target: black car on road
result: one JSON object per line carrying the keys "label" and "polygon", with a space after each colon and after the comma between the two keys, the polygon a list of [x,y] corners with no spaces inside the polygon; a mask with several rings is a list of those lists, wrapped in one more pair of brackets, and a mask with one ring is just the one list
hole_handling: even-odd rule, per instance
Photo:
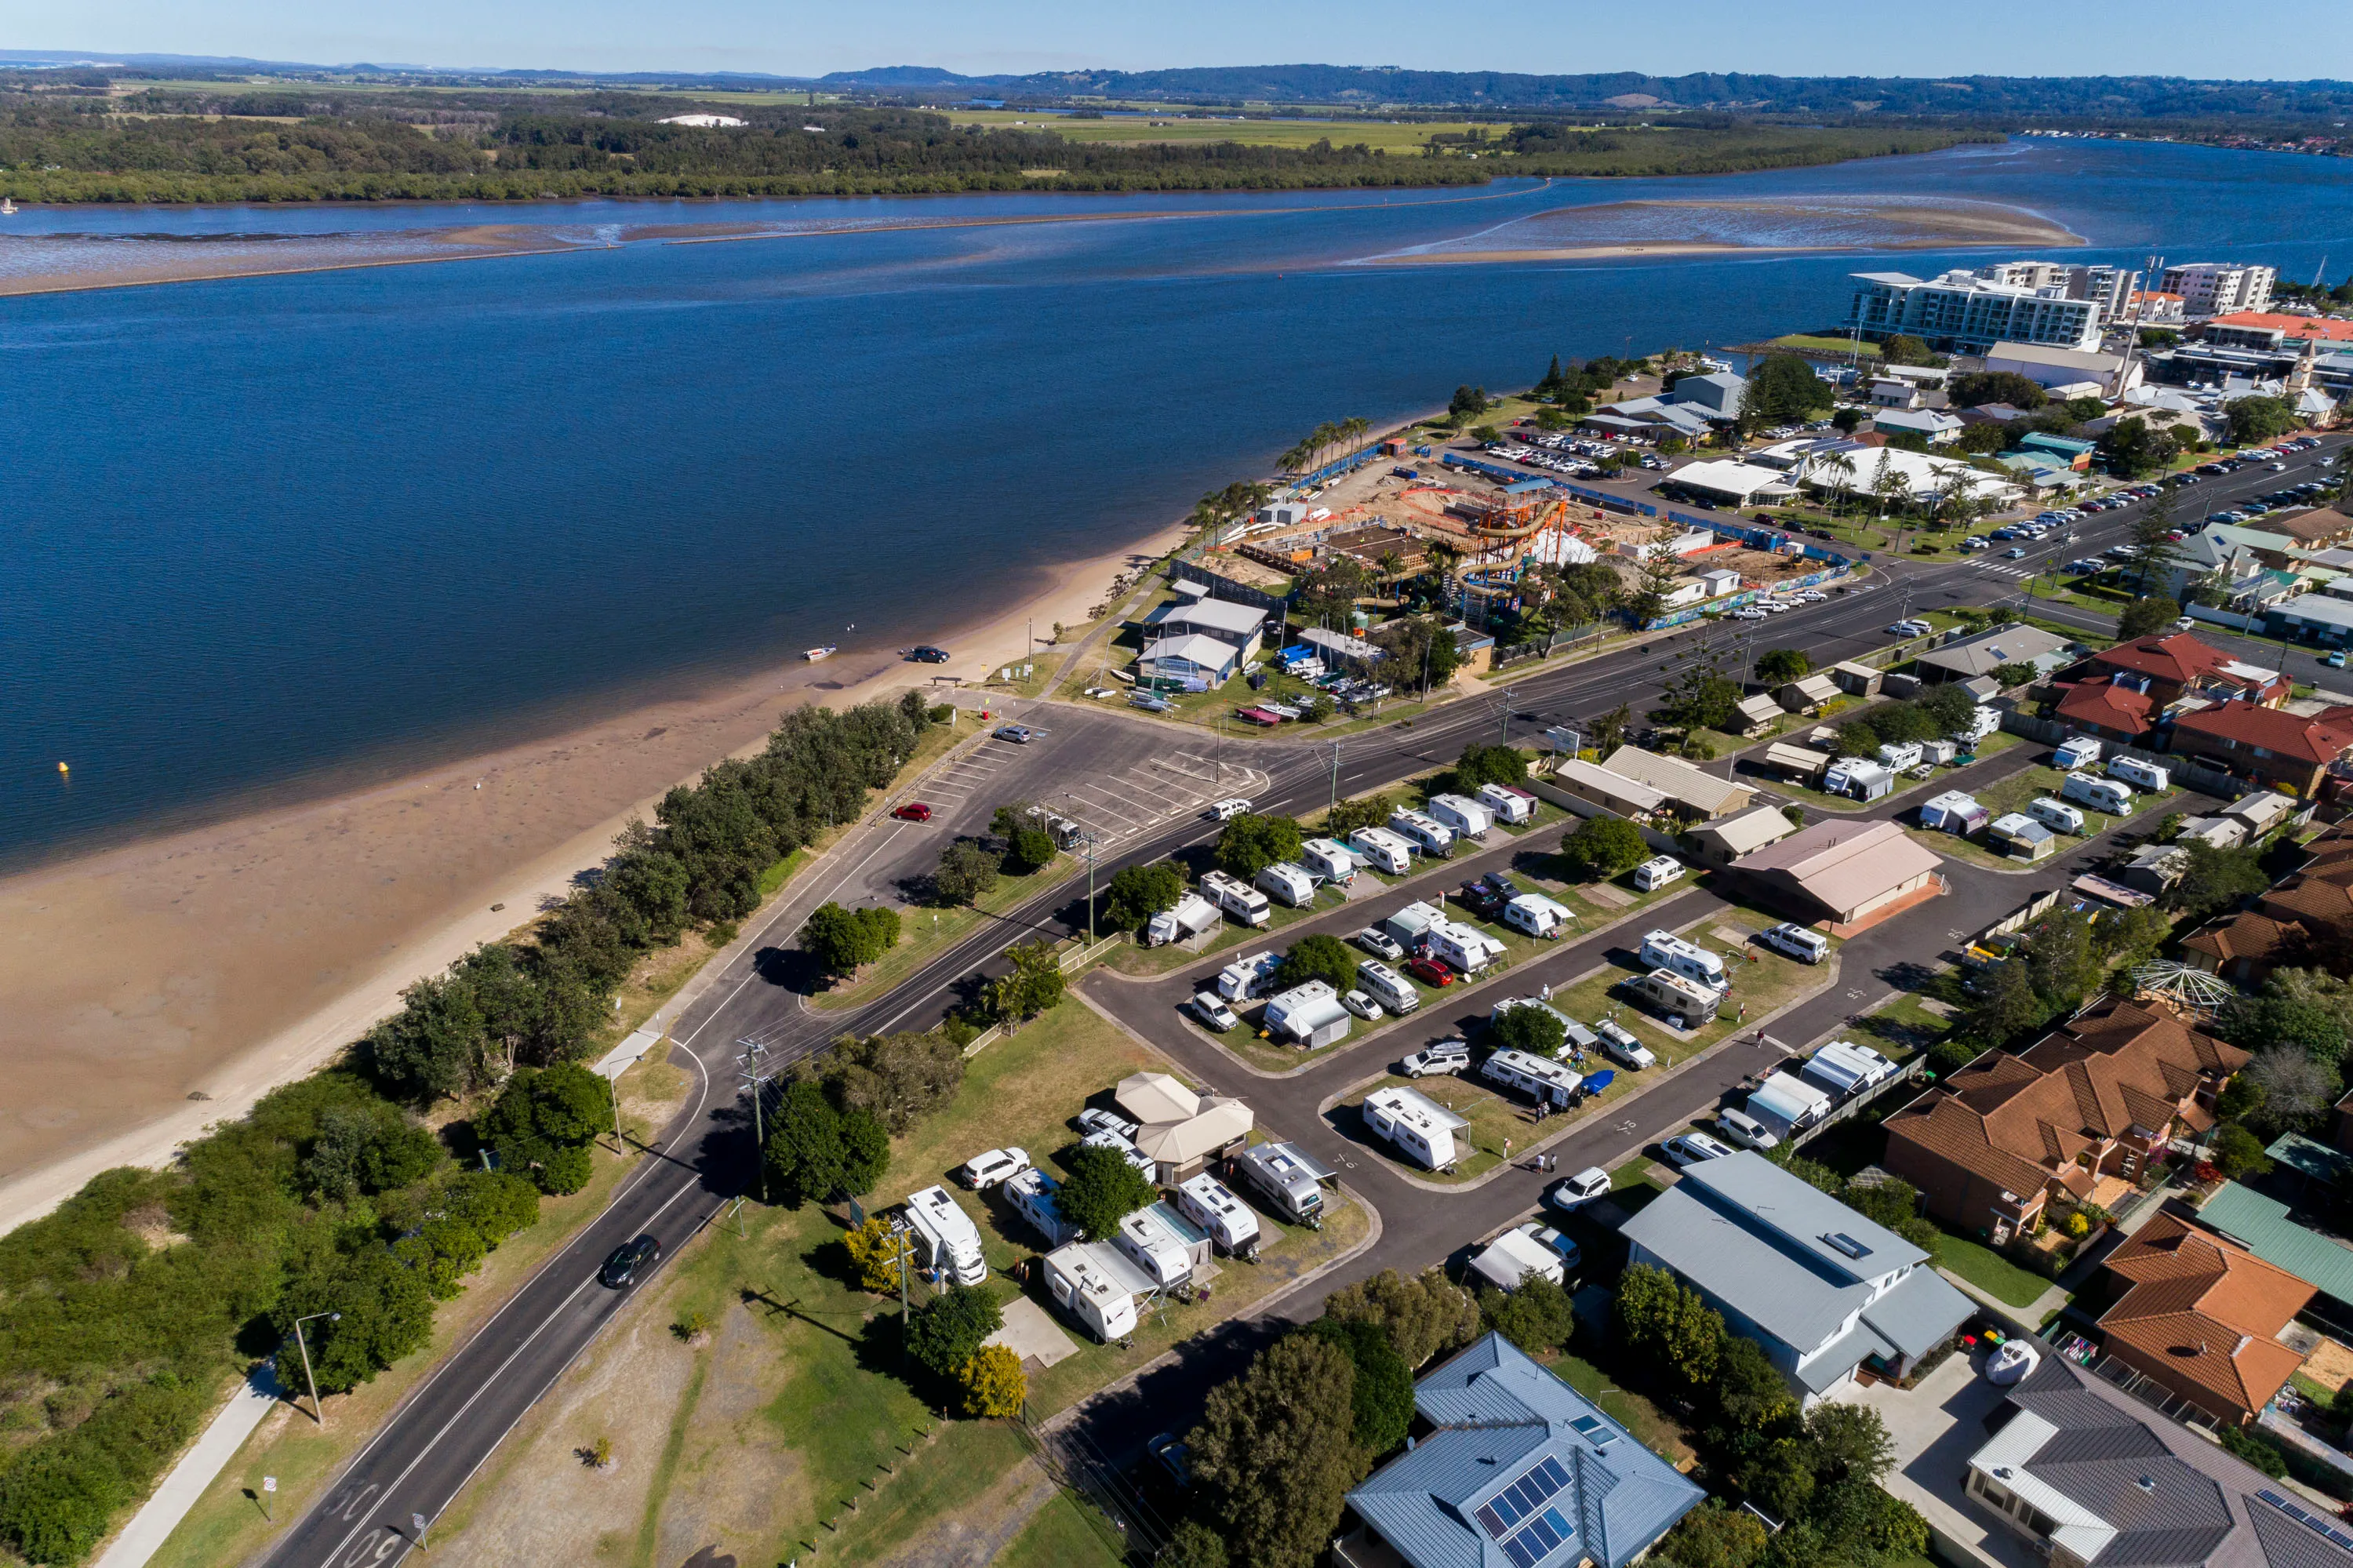
{"label": "black car on road", "polygon": [[944,650],[930,645],[922,645],[910,650],[906,656],[910,661],[934,663],[942,663],[949,662],[951,655]]}
{"label": "black car on road", "polygon": [[633,1283],[640,1270],[648,1268],[660,1257],[661,1251],[659,1242],[649,1234],[640,1235],[618,1247],[608,1256],[598,1274],[599,1282],[612,1288],[625,1287]]}

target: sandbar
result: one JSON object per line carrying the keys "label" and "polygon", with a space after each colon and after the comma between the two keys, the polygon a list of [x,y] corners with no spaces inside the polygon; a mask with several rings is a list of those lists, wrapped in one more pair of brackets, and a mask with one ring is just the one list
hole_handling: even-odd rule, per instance
{"label": "sandbar", "polygon": [[[1368,259],[1375,265],[1398,266],[1556,261],[1751,252],[1786,254],[1894,250],[1983,245],[2053,248],[2086,245],[2088,239],[2028,209],[1984,202],[1944,204],[1900,198],[1890,200],[1826,198],[1641,199],[1558,209],[1518,220],[1505,229],[1524,228],[1531,243],[1516,246],[1490,243],[1478,248],[1413,249]],[[1768,237],[1722,238],[1725,230],[1757,227],[1761,223],[1809,223],[1846,236],[1787,245]],[[1578,230],[1596,231],[1588,243],[1574,243]],[[1640,237],[1624,236],[1627,228],[1640,228]]]}
{"label": "sandbar", "polygon": [[47,1212],[100,1171],[123,1164],[156,1165],[210,1122],[240,1114],[269,1088],[316,1070],[394,1009],[405,986],[523,923],[602,859],[630,815],[649,818],[661,794],[726,756],[760,747],[781,711],[811,700],[840,706],[891,694],[944,673],[976,678],[1022,655],[1029,621],[1082,625],[1117,576],[1176,546],[1186,531],[1179,527],[1053,571],[1043,586],[987,623],[937,636],[957,656],[945,667],[902,662],[892,650],[846,652],[821,664],[787,662],[755,677],[637,705],[598,723],[311,803],[289,805],[0,878],[0,1231]]}

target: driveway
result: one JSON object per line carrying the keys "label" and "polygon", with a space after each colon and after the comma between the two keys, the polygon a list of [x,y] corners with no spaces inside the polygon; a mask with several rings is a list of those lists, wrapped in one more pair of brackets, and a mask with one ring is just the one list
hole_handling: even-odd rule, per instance
{"label": "driveway", "polygon": [[1957,1351],[1909,1392],[1883,1383],[1841,1394],[1841,1399],[1879,1411],[1896,1446],[1896,1466],[1883,1482],[1888,1491],[1919,1510],[1951,1558],[1977,1568],[2043,1568],[2043,1561],[2022,1538],[2010,1532],[1962,1492],[1968,1458],[1989,1438],[1984,1420],[2002,1403],[2004,1392],[1978,1377],[1970,1357]]}

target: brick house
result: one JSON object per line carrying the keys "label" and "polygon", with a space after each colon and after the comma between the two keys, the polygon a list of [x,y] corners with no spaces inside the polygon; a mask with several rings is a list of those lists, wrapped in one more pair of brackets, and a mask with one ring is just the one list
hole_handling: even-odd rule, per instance
{"label": "brick house", "polygon": [[2248,700],[2263,706],[2277,706],[2291,694],[2291,683],[2284,673],[2246,663],[2206,644],[2192,634],[2179,632],[2133,640],[2094,653],[2058,675],[2061,682],[2117,683],[2150,696],[2160,708],[2189,695],[2217,700]]}
{"label": "brick house", "polygon": [[2202,760],[2242,778],[2308,799],[2316,798],[2331,777],[2353,777],[2353,706],[2332,706],[2312,715],[2295,715],[2246,701],[2234,700],[2179,715],[2171,728],[2169,749]]}
{"label": "brick house", "polygon": [[2303,1362],[2305,1355],[2281,1340],[2283,1330],[2317,1294],[2315,1287],[2190,1222],[2161,1212],[2106,1257],[2095,1287],[2107,1307],[2097,1318],[2105,1352],[2226,1425],[2248,1425]]}
{"label": "brick house", "polygon": [[2306,865],[2258,896],[2253,907],[2218,920],[2183,940],[2184,960],[2249,989],[2260,985],[2274,967],[2330,967],[2327,955],[2353,952],[2353,818],[2314,839]]}
{"label": "brick house", "polygon": [[2157,699],[2125,685],[2101,682],[2085,682],[2070,688],[2055,707],[2055,716],[2073,728],[2102,739],[2135,746],[2147,746]]}
{"label": "brick house", "polygon": [[2068,1021],[2022,1054],[1989,1052],[1887,1118],[1884,1167],[1921,1190],[1928,1212],[1965,1234],[1984,1236],[1999,1246],[2042,1219],[2054,1201],[2062,1210],[2115,1200],[2142,1174],[2147,1158],[2182,1130],[2201,1131],[2213,1126],[2212,1100],[2250,1054],[2200,1033],[2163,1009],[2113,999]]}

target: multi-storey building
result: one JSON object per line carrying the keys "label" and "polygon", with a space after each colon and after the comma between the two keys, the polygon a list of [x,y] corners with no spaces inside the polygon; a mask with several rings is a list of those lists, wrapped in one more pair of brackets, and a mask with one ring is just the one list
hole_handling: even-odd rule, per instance
{"label": "multi-storey building", "polygon": [[2239,312],[2261,312],[2268,306],[2276,275],[2274,268],[2253,264],[2208,262],[2169,267],[2163,272],[2160,290],[2182,296],[2186,315],[2194,320]]}
{"label": "multi-storey building", "polygon": [[1857,273],[1848,324],[1878,340],[1898,334],[1915,335],[1944,351],[1978,353],[2004,341],[2089,351],[2098,348],[2105,312],[2096,300],[2070,298],[2066,281],[2031,286],[1985,277],[2034,263],[2011,263],[1974,273],[1956,269],[1930,281],[1894,272]]}

